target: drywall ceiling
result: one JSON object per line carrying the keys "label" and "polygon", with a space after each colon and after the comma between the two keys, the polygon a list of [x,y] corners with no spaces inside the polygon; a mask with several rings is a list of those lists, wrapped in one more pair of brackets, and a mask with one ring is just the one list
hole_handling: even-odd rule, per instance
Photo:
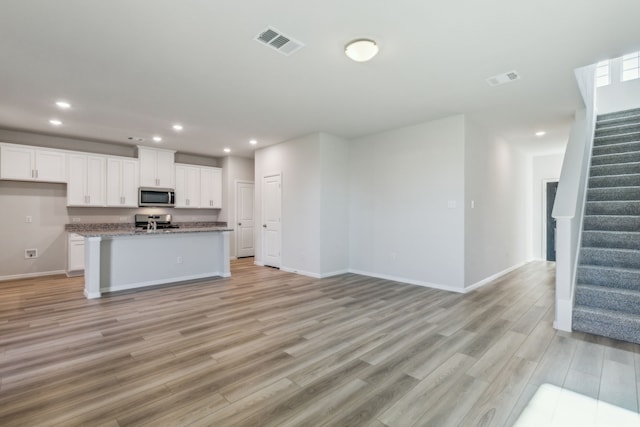
{"label": "drywall ceiling", "polygon": [[[156,0],[3,0],[0,9],[0,127],[135,145],[128,137],[145,138],[144,144],[218,157],[226,146],[236,155],[251,157],[254,149],[247,141],[258,139],[257,148],[320,130],[348,138],[462,113],[524,150],[549,151],[566,141],[572,113],[582,105],[573,75],[573,69],[640,48],[640,2],[633,0],[538,0],[534,1],[478,0],[421,1],[415,0],[284,1]],[[306,45],[288,57],[253,39],[269,25]],[[381,53],[369,63],[351,62],[343,53],[345,43],[360,36],[377,40]],[[491,88],[485,78],[516,69],[522,80]],[[74,106],[66,112],[56,111],[55,100],[66,99]],[[541,128],[548,132],[544,139],[534,138],[533,133]],[[48,121],[55,116],[64,122],[54,129]],[[178,134],[170,129],[178,121],[185,129]],[[164,137],[159,145],[150,141],[152,134]]]}

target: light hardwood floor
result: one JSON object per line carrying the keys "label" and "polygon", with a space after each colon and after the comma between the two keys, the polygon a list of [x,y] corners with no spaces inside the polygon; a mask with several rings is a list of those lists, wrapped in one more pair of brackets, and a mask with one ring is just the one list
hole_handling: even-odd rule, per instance
{"label": "light hardwood floor", "polygon": [[554,265],[535,261],[470,294],[462,295],[351,274],[319,280],[252,265],[252,258],[232,262],[232,278],[113,294],[98,300],[86,300],[83,295],[83,279],[58,276],[0,283],[0,426],[74,425],[81,426],[205,426],[424,426],[511,426],[541,383],[550,383],[638,412],[639,346],[576,333],[558,333],[552,328]]}

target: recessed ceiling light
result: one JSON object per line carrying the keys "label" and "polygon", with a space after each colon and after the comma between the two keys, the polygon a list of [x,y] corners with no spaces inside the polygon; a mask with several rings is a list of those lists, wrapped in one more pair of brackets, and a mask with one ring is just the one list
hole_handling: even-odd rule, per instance
{"label": "recessed ceiling light", "polygon": [[230,153],[231,151],[231,149],[229,148],[225,148],[222,150],[226,153]]}
{"label": "recessed ceiling light", "polygon": [[62,122],[60,120],[56,119],[52,119],[48,121],[50,122],[49,123],[54,126],[58,126],[62,125]]}
{"label": "recessed ceiling light", "polygon": [[57,101],[56,104],[60,109],[69,109],[71,106],[71,104],[65,101]]}
{"label": "recessed ceiling light", "polygon": [[534,134],[538,137],[541,137],[547,134],[546,133],[545,131],[539,131]]}
{"label": "recessed ceiling light", "polygon": [[183,126],[180,124],[175,124],[171,127],[176,131],[180,131],[183,130]]}
{"label": "recessed ceiling light", "polygon": [[153,141],[158,143],[162,141],[162,138],[159,136],[154,136],[152,137]]}
{"label": "recessed ceiling light", "polygon": [[255,145],[257,144],[257,140],[253,139],[249,141],[251,145]]}
{"label": "recessed ceiling light", "polygon": [[345,54],[351,59],[357,62],[364,62],[368,61],[378,54],[379,49],[375,41],[368,39],[358,39],[350,42],[345,46]]}

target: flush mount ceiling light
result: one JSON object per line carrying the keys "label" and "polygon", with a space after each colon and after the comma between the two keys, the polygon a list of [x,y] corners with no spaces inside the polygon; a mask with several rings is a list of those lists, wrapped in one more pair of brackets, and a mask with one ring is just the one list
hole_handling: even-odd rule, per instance
{"label": "flush mount ceiling light", "polygon": [[547,134],[546,133],[545,131],[539,131],[534,134],[538,137],[541,137]]}
{"label": "flush mount ceiling light", "polygon": [[162,138],[159,136],[153,136],[152,138],[154,142],[158,143],[162,141]]}
{"label": "flush mount ceiling light", "polygon": [[351,59],[357,62],[365,62],[370,60],[378,53],[379,49],[375,41],[368,39],[357,39],[348,43],[345,47],[345,54]]}
{"label": "flush mount ceiling light", "polygon": [[71,106],[71,104],[65,101],[57,101],[55,105],[61,109],[69,109]]}
{"label": "flush mount ceiling light", "polygon": [[252,145],[256,145],[257,144],[257,140],[253,139],[248,142]]}
{"label": "flush mount ceiling light", "polygon": [[176,131],[181,131],[183,130],[183,126],[180,124],[175,124],[171,127]]}
{"label": "flush mount ceiling light", "polygon": [[226,153],[230,153],[231,151],[231,149],[229,148],[225,148],[222,150]]}
{"label": "flush mount ceiling light", "polygon": [[56,119],[52,119],[48,121],[50,122],[49,123],[54,126],[61,126],[62,124],[62,122],[60,120]]}

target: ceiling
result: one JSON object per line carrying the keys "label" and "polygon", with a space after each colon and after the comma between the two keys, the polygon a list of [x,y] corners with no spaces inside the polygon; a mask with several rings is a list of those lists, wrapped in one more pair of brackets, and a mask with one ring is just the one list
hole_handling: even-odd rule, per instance
{"label": "ceiling", "polygon": [[[320,131],[351,138],[461,113],[523,150],[536,154],[560,150],[567,139],[572,113],[582,105],[573,74],[575,68],[640,49],[639,0],[546,0],[526,1],[498,0],[395,0],[304,1],[140,0],[2,0],[0,15],[0,127],[135,145],[128,137],[145,139],[143,145],[165,147],[188,153],[222,157],[224,147],[230,147],[232,155],[251,157],[257,148]],[[270,25],[306,45],[288,57],[253,40]],[[344,44],[360,37],[375,38],[381,53],[368,63],[356,63],[344,56]],[[516,69],[522,80],[491,88],[485,78]],[[73,108],[61,112],[54,104],[59,98],[69,101]],[[55,116],[64,124],[55,128],[47,122]],[[182,132],[172,131],[171,124],[178,122],[185,126]],[[532,134],[543,128],[548,133],[539,139]],[[163,136],[160,145],[150,141],[153,135]],[[247,142],[254,138],[259,142],[254,148]]]}

